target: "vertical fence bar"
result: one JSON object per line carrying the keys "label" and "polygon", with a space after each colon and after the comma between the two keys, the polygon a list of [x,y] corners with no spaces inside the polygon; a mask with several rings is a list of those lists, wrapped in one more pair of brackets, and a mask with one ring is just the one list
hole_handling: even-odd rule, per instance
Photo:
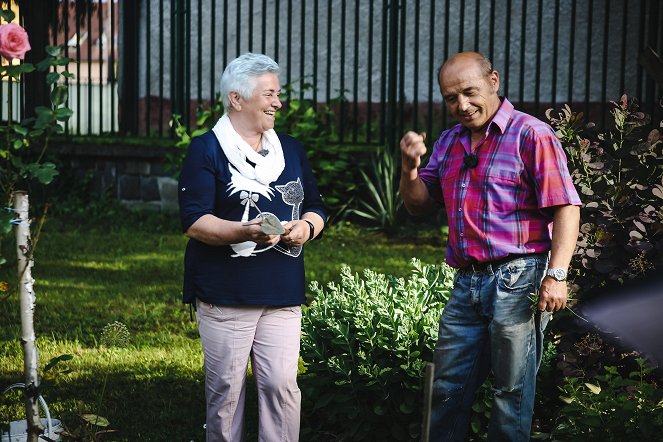
{"label": "vertical fence bar", "polygon": [[395,139],[397,120],[397,97],[398,84],[397,80],[398,70],[397,60],[398,46],[398,0],[392,0],[389,4],[389,53],[388,76],[388,82],[387,125],[387,144],[391,147]]}
{"label": "vertical fence bar", "polygon": [[[64,56],[69,58],[69,2],[62,5],[63,11],[63,34],[64,32],[63,40]],[[70,122],[68,119],[65,123],[65,134],[70,136]],[[69,85],[69,79],[65,77],[64,81],[68,91]],[[66,105],[69,107],[69,97],[67,97]],[[77,20],[76,15],[73,20]],[[53,8],[57,11],[58,7]],[[21,85],[25,84],[21,81]],[[23,95],[21,93],[21,98]],[[21,109],[23,108],[21,105]]]}
{"label": "vertical fence bar", "polygon": [[86,38],[87,46],[87,97],[88,101],[87,114],[87,134],[92,134],[92,129],[91,125],[92,119],[92,92],[93,88],[92,81],[92,9],[92,0],[87,0],[87,40]]}
{"label": "vertical fence bar", "polygon": [[253,53],[253,44],[254,24],[253,14],[254,8],[254,0],[249,0],[248,21],[248,51]]}
{"label": "vertical fence bar", "polygon": [[146,121],[145,122],[145,134],[150,135],[151,125],[151,62],[151,1],[149,1],[144,2],[146,11],[145,42],[145,49],[146,53],[145,60],[145,94],[144,101]]}
{"label": "vertical fence bar", "polygon": [[373,56],[373,48],[374,40],[373,42],[374,22],[373,18],[374,16],[374,0],[369,0],[368,29],[368,59],[367,63],[368,67],[368,72],[366,85],[367,87],[367,100],[366,123],[366,141],[369,145],[372,141],[372,135],[373,131],[372,122],[373,117],[372,106],[373,102],[372,97],[372,88]]}
{"label": "vertical fence bar", "polygon": [[[236,41],[236,48],[235,52],[238,56],[240,54],[241,46],[240,47],[241,39],[242,22],[241,20],[242,10],[241,6],[244,0],[239,0],[235,2],[236,14],[235,21],[236,31],[235,35]],[[278,24],[278,19],[277,22]]]}
{"label": "vertical fence bar", "polygon": [[569,43],[569,53],[568,76],[568,102],[570,105],[573,101],[573,83],[575,44],[575,31],[576,9],[576,1],[572,0],[572,5],[570,22]]}
{"label": "vertical fence bar", "polygon": [[398,84],[399,85],[397,98],[398,112],[398,117],[396,121],[394,138],[392,140],[389,147],[393,149],[397,146],[398,140],[403,130],[405,115],[405,50],[407,14],[406,0],[398,1],[398,9],[399,29],[397,39],[399,41],[398,62],[399,70],[398,75],[399,79]]}
{"label": "vertical fence bar", "polygon": [[[481,0],[475,0],[475,26],[474,47],[474,51],[479,53],[480,49],[479,45],[480,27],[480,10]],[[489,38],[490,40],[494,39],[492,33]]]}
{"label": "vertical fence bar", "polygon": [[[75,4],[76,18],[75,22],[76,30],[76,45],[75,50],[77,63],[76,64],[76,112],[75,110],[76,118],[76,131],[77,135],[81,135],[81,66],[80,62],[81,58],[81,23],[79,19],[80,15],[79,14],[82,8],[80,0],[76,0]],[[55,28],[53,34],[56,35]]]}
{"label": "vertical fence bar", "polygon": [[[163,24],[159,27],[159,77],[158,81],[159,99],[159,113],[158,117],[159,119],[158,130],[159,136],[163,136],[163,125],[164,103],[164,81],[163,83],[165,61],[164,54],[164,45]],[[164,24],[164,0],[160,0],[159,5],[159,23]],[[171,18],[171,26],[172,24],[172,16]]]}
{"label": "vertical fence bar", "polygon": [[[280,20],[276,19],[275,22],[274,26],[274,30],[275,54],[274,52],[275,57],[274,59],[278,61],[279,59],[279,45],[280,47],[279,40],[280,36],[279,32]],[[274,15],[278,17],[280,9],[280,4],[279,0],[275,0],[275,11]]]}
{"label": "vertical fence bar", "polygon": [[428,55],[429,59],[428,74],[428,102],[427,109],[428,117],[426,129],[427,136],[427,140],[431,140],[433,137],[434,109],[433,90],[435,67],[435,51],[434,53],[435,45],[435,32],[433,32],[435,24],[435,11],[436,9],[435,0],[430,0],[428,35],[429,35],[429,50]]}
{"label": "vertical fence bar", "polygon": [[[224,69],[227,65],[228,61],[228,6],[228,0],[223,0],[223,25],[222,27],[223,31],[222,46],[223,50],[223,54],[222,65]],[[278,22],[277,20],[276,26],[278,26]]]}
{"label": "vertical fence bar", "polygon": [[518,106],[522,111],[524,102],[525,80],[525,61],[527,26],[527,0],[522,0],[522,11],[520,27],[521,34],[520,35],[521,39],[520,44],[520,62],[519,83]]}
{"label": "vertical fence bar", "polygon": [[622,34],[620,50],[620,61],[619,65],[623,68],[620,69],[620,86],[618,94],[620,95],[625,93],[625,74],[626,70],[625,67],[626,59],[627,37],[628,33],[626,32],[628,21],[628,13],[629,7],[627,2],[622,2]]}
{"label": "vertical fence bar", "polygon": [[[412,34],[414,39],[414,56],[413,69],[414,69],[413,76],[414,80],[413,89],[412,110],[413,120],[413,130],[417,132],[419,131],[418,118],[419,99],[418,101],[419,90],[418,86],[419,80],[419,43],[420,11],[420,0],[416,0],[415,3],[414,14],[415,18],[414,29]],[[404,39],[407,34],[403,31],[402,38]],[[404,18],[402,22],[406,22]]]}
{"label": "vertical fence bar", "polygon": [[345,139],[346,113],[346,101],[345,78],[345,39],[346,17],[346,1],[342,0],[341,5],[340,46],[340,85],[339,118],[340,122],[339,127],[339,137],[341,142],[343,143]]}
{"label": "vertical fence bar", "polygon": [[[444,46],[444,54],[441,61],[445,61],[449,56],[450,47],[450,43],[449,39],[450,35],[449,29],[450,25],[450,0],[445,0],[445,14],[444,37],[445,41]],[[443,117],[442,119],[443,129],[446,129],[448,122],[448,116],[444,104],[442,105],[443,109],[442,111]],[[439,77],[436,79],[439,86]],[[429,141],[432,145],[433,140]]]}
{"label": "vertical fence bar", "polygon": [[332,2],[327,2],[327,39],[326,43],[327,47],[326,54],[327,54],[326,61],[326,73],[325,77],[326,83],[326,102],[329,103],[331,98],[331,57],[332,45],[331,41],[332,35]]}
{"label": "vertical fence bar", "polygon": [[171,4],[172,16],[173,26],[172,24],[170,57],[171,75],[171,114],[179,114],[182,118],[181,123],[186,126],[187,124],[183,108],[183,81],[184,73],[183,52],[184,35],[183,31],[184,23],[184,11],[185,5],[184,0],[173,0]]}
{"label": "vertical fence bar", "polygon": [[[98,86],[99,94],[99,133],[103,133],[103,118],[104,114],[103,109],[103,94],[104,86],[103,63],[103,55],[104,51],[103,42],[104,29],[103,18],[103,7],[102,0],[99,0],[97,13],[98,15],[98,21],[97,50],[99,61],[99,88]],[[136,66],[136,71],[138,71],[138,66]]]}
{"label": "vertical fence bar", "polygon": [[211,0],[210,23],[210,29],[209,34],[210,38],[209,43],[209,60],[210,64],[209,75],[209,99],[213,107],[216,100],[215,68],[216,60],[216,19],[216,0]]}
{"label": "vertical fence bar", "polygon": [[202,88],[203,79],[202,81],[202,69],[203,71],[202,62],[202,54],[203,20],[202,21],[203,11],[202,4],[203,0],[198,0],[197,17],[197,33],[196,37],[197,41],[197,61],[196,66],[197,92],[196,96],[197,102],[197,107],[201,107],[203,103]]}
{"label": "vertical fence bar", "polygon": [[496,4],[495,0],[491,0],[490,5],[490,22],[489,26],[491,39],[490,37],[489,42],[489,58],[492,63],[494,55],[495,27],[495,10]]}
{"label": "vertical fence bar", "polygon": [[306,42],[306,2],[302,0],[300,11],[300,36],[302,44],[300,46],[300,52],[299,56],[300,70],[299,76],[301,87],[300,85],[299,97],[300,101],[304,100],[305,89],[306,79],[305,81]]}
{"label": "vertical fence bar", "polygon": [[465,18],[465,0],[460,0],[459,13],[459,18],[458,22],[459,30],[458,53],[464,50],[464,42],[465,36],[464,38]]}
{"label": "vertical fence bar", "polygon": [[539,116],[540,106],[540,94],[541,72],[541,64],[542,32],[542,15],[543,5],[542,0],[539,0],[537,7],[537,17],[536,21],[537,25],[536,40],[536,55],[535,78],[535,82],[534,89],[535,93],[534,102],[534,115]]}
{"label": "vertical fence bar", "polygon": [[267,0],[263,0],[262,3],[261,26],[261,49],[262,53],[266,53],[266,32],[267,26],[266,28],[267,6]]}
{"label": "vertical fence bar", "polygon": [[509,97],[510,72],[510,68],[511,26],[511,20],[512,0],[507,0],[505,24],[505,51],[504,74],[503,78],[504,84],[504,92],[505,96]]}
{"label": "vertical fence bar", "polygon": [[557,104],[557,74],[558,68],[559,26],[560,4],[560,0],[555,0],[554,10],[553,29],[553,53],[551,91],[551,104],[552,108],[555,108]]}
{"label": "vertical fence bar", "polygon": [[313,58],[312,76],[313,86],[312,95],[313,103],[317,105],[318,99],[318,44],[319,22],[318,16],[319,11],[319,7],[318,0],[314,0],[313,23],[313,44],[312,49],[313,55],[312,60]]}
{"label": "vertical fence bar", "polygon": [[387,87],[388,79],[387,64],[388,44],[389,8],[390,0],[383,0],[382,6],[382,21],[381,51],[380,88],[380,144],[385,144],[387,137],[387,133],[386,129],[387,123]]}
{"label": "vertical fence bar", "polygon": [[[601,101],[600,105],[603,106],[607,103],[607,90],[608,50],[609,37],[610,9],[611,0],[605,0],[604,7],[604,17],[603,40],[603,52],[601,86]],[[606,120],[607,112],[601,112],[601,127],[604,128],[606,124]]]}
{"label": "vertical fence bar", "polygon": [[586,63],[585,76],[585,106],[584,104],[586,118],[589,118],[590,108],[590,100],[591,68],[592,44],[592,37],[594,0],[589,0],[588,3],[587,18],[588,16],[587,31]]}
{"label": "vertical fence bar", "polygon": [[359,22],[360,0],[355,0],[354,19],[354,43],[353,47],[354,49],[353,66],[354,64],[353,73],[353,107],[352,111],[354,123],[352,129],[352,142],[356,144],[358,137],[358,128],[359,124],[358,117],[358,102],[359,98],[358,93],[359,86],[358,82],[359,66]]}
{"label": "vertical fence bar", "polygon": [[[286,34],[289,38],[286,38],[286,58],[287,62],[286,76],[286,80],[288,84],[292,84],[292,34],[292,1],[288,1],[286,10],[287,16]],[[290,99],[290,97],[287,98]]]}
{"label": "vertical fence bar", "polygon": [[111,91],[110,98],[111,109],[113,113],[111,117],[110,130],[111,134],[116,132],[115,121],[117,115],[116,113],[116,95],[115,90],[117,82],[116,79],[116,67],[115,50],[116,46],[115,33],[116,30],[115,25],[116,13],[115,15],[116,0],[110,0],[110,37],[109,60],[109,86]]}
{"label": "vertical fence bar", "polygon": [[191,34],[192,27],[191,22],[192,19],[191,14],[192,9],[191,6],[191,0],[186,0],[185,19],[185,26],[184,30],[185,40],[184,50],[185,70],[184,84],[185,90],[185,100],[183,104],[187,123],[187,128],[191,129],[191,77],[192,79],[191,70],[191,55],[192,51]]}

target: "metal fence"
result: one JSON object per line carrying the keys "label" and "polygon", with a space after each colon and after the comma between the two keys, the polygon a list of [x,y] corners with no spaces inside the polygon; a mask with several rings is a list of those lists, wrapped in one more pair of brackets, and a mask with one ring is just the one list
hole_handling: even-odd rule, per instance
{"label": "metal fence", "polygon": [[[656,54],[663,54],[663,7],[658,0],[327,0],[131,0],[73,0],[56,2],[52,19],[51,43],[66,45],[68,55],[79,61],[68,69],[77,76],[70,84],[75,115],[67,128],[72,135],[101,132],[171,137],[168,121],[173,113],[182,114],[184,123],[193,124],[197,107],[206,105],[215,99],[222,70],[228,61],[246,51],[263,52],[277,60],[282,67],[282,83],[295,85],[295,98],[332,104],[343,143],[393,143],[407,128],[435,133],[451,124],[439,94],[436,73],[441,61],[461,50],[479,50],[488,56],[502,76],[502,91],[518,108],[542,117],[546,109],[568,103],[600,125],[605,118],[605,103],[626,93],[639,99],[646,111],[661,117],[662,84],[656,84]],[[21,11],[25,15],[39,12]]]}

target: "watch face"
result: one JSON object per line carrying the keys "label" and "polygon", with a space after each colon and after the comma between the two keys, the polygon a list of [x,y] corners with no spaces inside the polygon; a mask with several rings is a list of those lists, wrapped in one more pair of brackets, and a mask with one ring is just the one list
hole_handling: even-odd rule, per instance
{"label": "watch face", "polygon": [[562,281],[566,279],[566,271],[563,270],[565,269],[559,268],[552,269],[551,276],[555,279],[559,281]]}

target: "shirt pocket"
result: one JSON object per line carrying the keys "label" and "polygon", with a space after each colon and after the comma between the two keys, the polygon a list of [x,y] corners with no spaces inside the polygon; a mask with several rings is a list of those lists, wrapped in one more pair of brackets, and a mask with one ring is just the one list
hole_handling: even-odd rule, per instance
{"label": "shirt pocket", "polygon": [[511,214],[518,208],[518,204],[520,200],[519,193],[523,191],[521,184],[520,176],[516,171],[508,170],[490,170],[486,175],[486,204],[488,213],[494,214],[507,215]]}

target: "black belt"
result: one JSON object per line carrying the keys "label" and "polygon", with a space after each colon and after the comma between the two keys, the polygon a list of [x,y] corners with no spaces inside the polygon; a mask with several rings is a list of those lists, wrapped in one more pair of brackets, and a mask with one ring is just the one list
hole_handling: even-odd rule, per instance
{"label": "black belt", "polygon": [[475,262],[461,268],[460,271],[467,272],[471,272],[480,273],[484,272],[491,271],[506,263],[514,260],[519,258],[542,255],[540,256],[546,256],[547,252],[543,253],[523,254],[510,254],[505,257],[496,260],[483,262]]}

